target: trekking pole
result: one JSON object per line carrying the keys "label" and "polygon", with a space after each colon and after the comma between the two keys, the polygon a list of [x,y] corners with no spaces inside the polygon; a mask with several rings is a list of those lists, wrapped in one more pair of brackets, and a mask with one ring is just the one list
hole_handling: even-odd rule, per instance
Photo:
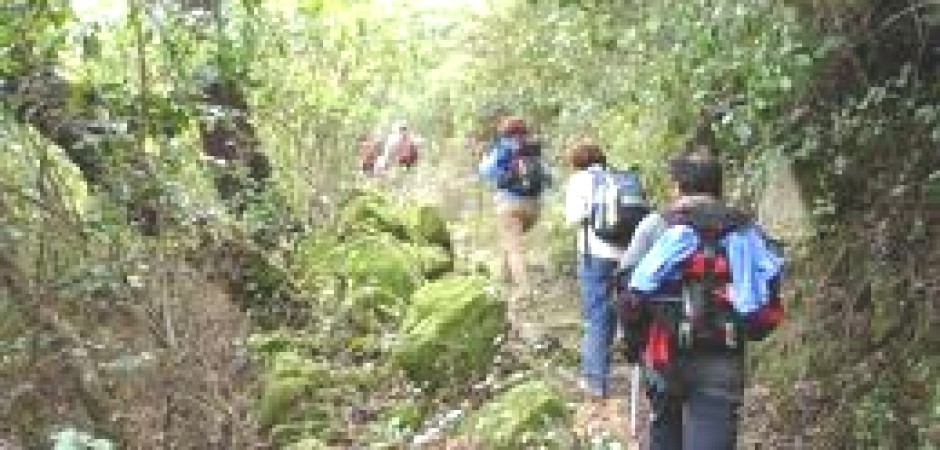
{"label": "trekking pole", "polygon": [[630,408],[630,425],[631,447],[638,448],[639,444],[638,437],[638,425],[637,421],[638,409],[640,377],[640,368],[639,364],[633,364],[632,367],[631,379]]}
{"label": "trekking pole", "polygon": [[[641,370],[639,362],[631,364],[630,385],[629,424],[629,431],[631,440],[628,448],[632,450],[636,450],[640,449],[639,440],[638,407],[639,403]],[[615,275],[612,280],[611,285],[614,299],[618,295],[621,286],[619,276]],[[622,327],[625,334],[627,333],[626,327],[625,318],[621,318]]]}

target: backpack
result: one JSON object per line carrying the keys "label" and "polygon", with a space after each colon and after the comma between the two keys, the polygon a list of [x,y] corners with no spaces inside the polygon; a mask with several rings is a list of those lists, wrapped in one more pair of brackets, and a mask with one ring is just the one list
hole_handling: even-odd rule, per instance
{"label": "backpack", "polygon": [[528,138],[502,138],[497,147],[501,153],[498,157],[497,164],[499,171],[497,182],[497,187],[517,195],[527,197],[534,197],[540,195],[544,189],[547,180],[547,176],[541,158],[541,145],[538,141]]}
{"label": "backpack", "polygon": [[625,247],[629,244],[638,223],[650,212],[639,175],[635,171],[625,170],[605,170],[593,172],[593,187],[588,226],[601,241],[620,247]]}
{"label": "backpack", "polygon": [[[770,297],[768,302],[746,317],[735,311],[728,292],[733,282],[729,258],[722,239],[732,232],[753,223],[743,215],[722,206],[674,210],[664,213],[668,226],[689,225],[699,238],[699,244],[678,266],[682,277],[673,285],[664,287],[664,293],[677,294],[675,301],[642,301],[630,296],[620,302],[620,313],[625,327],[632,332],[628,337],[630,350],[650,371],[654,385],[682,384],[671,376],[684,355],[701,351],[742,352],[747,342],[764,340],[783,320],[784,310],[779,295],[779,276],[769,284]],[[779,254],[779,248],[772,239],[764,237],[770,248]]]}
{"label": "backpack", "polygon": [[396,146],[396,159],[399,165],[404,166],[412,166],[417,162],[418,156],[418,151],[417,146],[409,133],[403,133],[400,139]]}

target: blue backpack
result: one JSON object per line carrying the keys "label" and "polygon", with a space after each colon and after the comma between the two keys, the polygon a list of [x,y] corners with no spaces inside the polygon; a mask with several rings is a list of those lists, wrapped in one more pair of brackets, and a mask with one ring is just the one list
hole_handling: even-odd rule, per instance
{"label": "blue backpack", "polygon": [[516,138],[504,137],[499,140],[497,147],[499,152],[496,163],[498,168],[497,188],[508,191],[516,195],[526,197],[535,197],[541,194],[547,185],[547,175],[541,159],[541,145],[538,141],[527,138]]}
{"label": "blue backpack", "polygon": [[592,171],[593,179],[592,200],[589,220],[587,225],[601,241],[620,247],[626,247],[629,243],[638,224],[651,210],[646,200],[640,177],[635,171],[627,170]]}

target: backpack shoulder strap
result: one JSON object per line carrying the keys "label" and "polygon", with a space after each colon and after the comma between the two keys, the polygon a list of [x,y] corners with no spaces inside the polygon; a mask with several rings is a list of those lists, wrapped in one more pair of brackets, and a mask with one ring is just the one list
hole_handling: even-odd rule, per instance
{"label": "backpack shoulder strap", "polygon": [[662,214],[668,226],[686,225],[691,227],[702,239],[717,239],[751,222],[750,218],[744,212],[719,204],[708,204],[687,207],[683,206],[668,209]]}
{"label": "backpack shoulder strap", "polygon": [[499,149],[501,154],[505,159],[510,160],[515,157],[518,152],[518,141],[510,137],[503,137],[498,140],[496,147]]}

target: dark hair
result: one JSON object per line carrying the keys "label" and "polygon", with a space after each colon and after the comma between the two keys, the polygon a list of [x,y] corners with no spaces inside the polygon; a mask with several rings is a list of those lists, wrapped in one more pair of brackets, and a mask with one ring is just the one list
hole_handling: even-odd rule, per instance
{"label": "dark hair", "polygon": [[527,134],[528,130],[527,125],[522,117],[516,116],[505,117],[500,125],[500,131],[503,135],[512,136],[519,136]]}
{"label": "dark hair", "polygon": [[606,158],[604,153],[598,144],[589,139],[582,139],[571,148],[569,156],[570,164],[575,168],[580,170],[585,169],[593,165],[598,164],[606,167]]}
{"label": "dark hair", "polygon": [[721,197],[723,180],[721,164],[713,158],[690,155],[684,155],[673,159],[669,163],[668,171],[673,181],[677,183],[681,195],[710,195],[717,198]]}

